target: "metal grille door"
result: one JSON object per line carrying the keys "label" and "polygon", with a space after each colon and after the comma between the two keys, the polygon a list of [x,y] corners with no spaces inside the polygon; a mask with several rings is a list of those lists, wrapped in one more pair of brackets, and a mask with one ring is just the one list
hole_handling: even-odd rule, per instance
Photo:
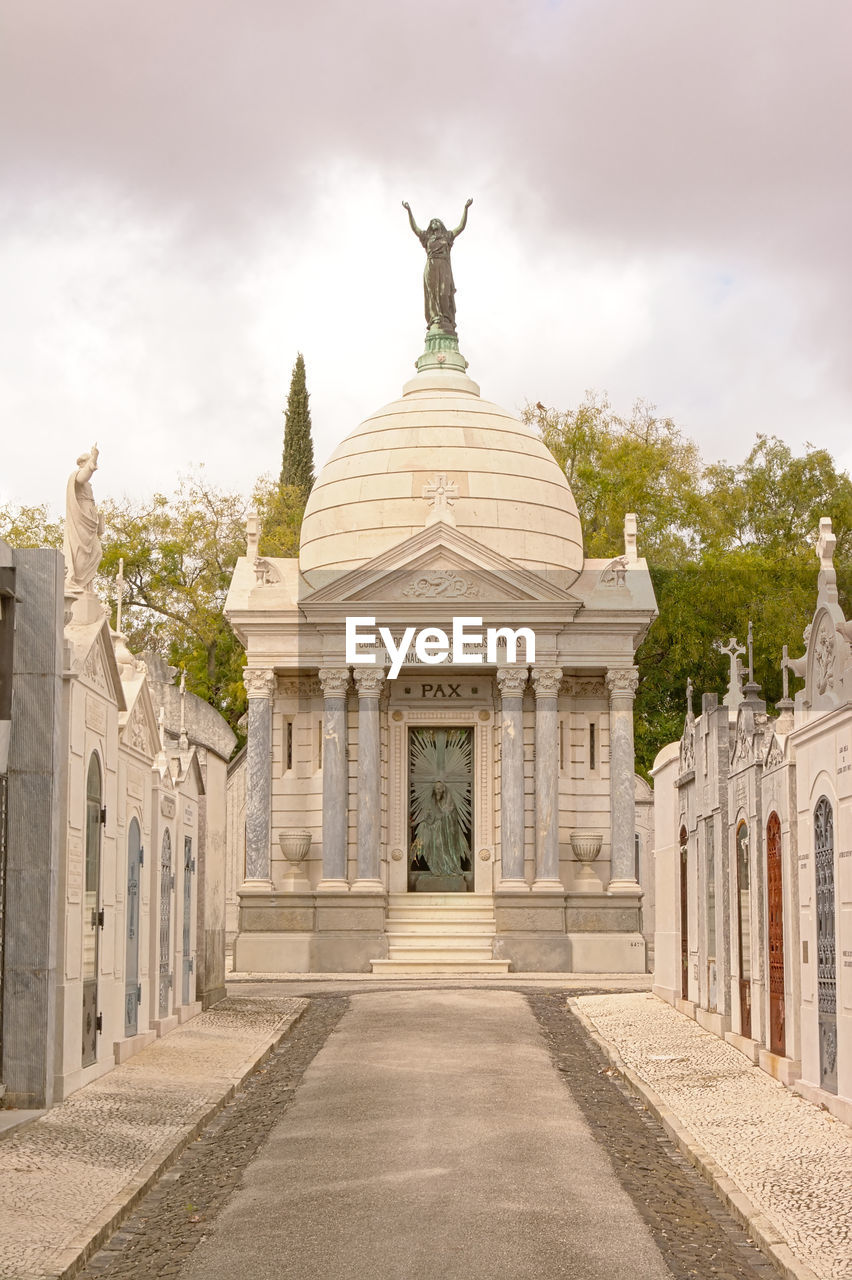
{"label": "metal grille door", "polygon": [[128,869],[126,911],[125,1013],[124,1035],[128,1037],[136,1035],[138,1030],[139,978],[139,907],[141,848],[140,828],[137,819],[133,818],[130,822],[128,840]]}
{"label": "metal grille door", "polygon": [[751,1038],[752,1033],[751,1020],[751,936],[750,891],[749,835],[747,824],[743,821],[736,830],[736,851],[738,902],[739,993],[740,997],[740,1034],[744,1037]]}
{"label": "metal grille door", "polygon": [[688,839],[686,829],[682,828],[680,834],[680,927],[681,961],[681,995],[684,1000],[688,999],[689,963],[688,910]]}
{"label": "metal grille door", "polygon": [[84,899],[83,907],[82,1066],[92,1065],[97,1059],[98,1013],[98,981],[99,931],[102,921],[100,898],[100,883],[102,804],[101,770],[97,756],[93,754],[90,759],[87,780]]}
{"label": "metal grille door", "polygon": [[170,1002],[170,990],[172,986],[171,923],[171,902],[174,879],[172,869],[172,850],[170,833],[168,828],[164,831],[161,853],[160,884],[160,927],[159,950],[159,1014],[161,1018],[168,1017]]}
{"label": "metal grille door", "polygon": [[776,813],[772,813],[767,824],[767,873],[769,965],[770,1027],[770,1048],[772,1052],[783,1056],[786,1052],[783,893],[780,821]]}
{"label": "metal grille door", "polygon": [[184,839],[183,911],[182,940],[182,1003],[186,1006],[190,1001],[190,978],[193,968],[193,959],[191,953],[191,924],[192,880],[195,864],[192,855],[192,839],[187,835]]}
{"label": "metal grille door", "polygon": [[818,1002],[821,1084],[827,1091],[837,1093],[836,955],[833,812],[830,802],[822,796],[815,807],[814,819],[817,928]]}

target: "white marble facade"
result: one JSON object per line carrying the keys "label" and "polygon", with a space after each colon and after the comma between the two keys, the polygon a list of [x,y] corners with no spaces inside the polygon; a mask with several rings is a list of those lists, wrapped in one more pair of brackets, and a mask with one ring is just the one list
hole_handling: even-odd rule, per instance
{"label": "white marble facade", "polygon": [[110,631],[101,603],[90,593],[67,598],[63,681],[67,752],[62,777],[62,828],[65,850],[59,861],[58,912],[57,1037],[54,1102],[108,1070],[199,1010],[194,979],[197,951],[199,812],[204,787],[196,751],[187,741],[172,748],[154,710],[145,664],[129,653],[123,638]]}
{"label": "white marble facade", "polygon": [[[239,889],[234,965],[253,971],[357,971],[403,963],[404,938],[394,951],[393,917],[417,907],[424,935],[408,969],[450,962],[437,940],[440,913],[474,907],[490,963],[506,970],[645,971],[637,859],[632,707],[637,683],[634,654],[657,610],[647,567],[637,553],[635,519],[626,520],[624,553],[613,561],[584,560],[577,508],[563,473],[538,437],[505,411],[483,400],[468,376],[439,366],[424,369],[405,386],[402,398],[375,413],[340,445],[317,479],[303,522],[300,560],[259,557],[256,523],[250,520],[247,553],[236,565],[225,612],[247,651],[248,735],[244,769],[245,820],[229,822]],[[409,769],[412,734],[444,731],[469,742],[469,858],[453,886],[415,869]],[[427,665],[410,646],[397,678],[391,678],[391,655],[381,643],[362,646],[355,661],[346,660],[345,619],[373,616],[398,641],[408,626],[451,629],[453,617],[479,617],[483,627],[530,627],[537,638],[534,662],[501,650],[479,663]],[[237,799],[237,770],[229,787]]]}
{"label": "white marble facade", "polygon": [[688,711],[683,738],[660,751],[655,766],[655,991],[740,1048],[765,1069],[849,1122],[852,1118],[852,861],[852,628],[839,608],[830,520],[822,520],[816,552],[820,563],[816,611],[805,636],[805,656],[787,662],[787,673],[805,680],[795,699],[782,699],[776,719],[769,717],[756,685],[743,682],[738,656],[746,650],[730,643],[732,672],[727,695],[720,706],[715,694],[704,694],[700,715]]}

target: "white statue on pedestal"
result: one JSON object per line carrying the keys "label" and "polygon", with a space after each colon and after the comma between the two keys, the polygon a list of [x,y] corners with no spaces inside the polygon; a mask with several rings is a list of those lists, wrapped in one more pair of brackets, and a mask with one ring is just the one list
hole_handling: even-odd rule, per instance
{"label": "white statue on pedestal", "polygon": [[63,550],[66,564],[66,590],[75,594],[90,591],[102,556],[100,537],[104,531],[103,518],[97,510],[90,481],[97,466],[99,451],[96,443],[88,453],[78,457],[76,469],[69,478],[66,493],[66,515]]}

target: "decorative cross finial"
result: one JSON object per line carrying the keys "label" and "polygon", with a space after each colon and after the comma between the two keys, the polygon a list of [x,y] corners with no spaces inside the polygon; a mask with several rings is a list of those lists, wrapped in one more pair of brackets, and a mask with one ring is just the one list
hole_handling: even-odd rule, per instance
{"label": "decorative cross finial", "polygon": [[122,634],[122,613],[123,597],[125,581],[123,573],[123,567],[124,561],[122,557],[119,560],[119,568],[116,580],[117,602],[116,625],[116,634]]}
{"label": "decorative cross finial", "polygon": [[423,497],[432,509],[427,518],[427,525],[442,520],[451,524],[455,523],[453,507],[459,495],[459,488],[456,483],[449,480],[446,473],[441,473],[423,488]]}
{"label": "decorative cross finial", "polygon": [[714,647],[721,653],[729,657],[730,666],[727,692],[723,700],[724,704],[729,707],[729,717],[735,720],[738,707],[743,699],[741,676],[743,671],[738,655],[745,653],[745,648],[739,644],[736,638],[732,636],[726,647],[719,641],[715,642]]}
{"label": "decorative cross finial", "polygon": [[691,677],[687,677],[686,690],[687,713],[689,717],[692,717],[694,713],[693,708],[693,685]]}

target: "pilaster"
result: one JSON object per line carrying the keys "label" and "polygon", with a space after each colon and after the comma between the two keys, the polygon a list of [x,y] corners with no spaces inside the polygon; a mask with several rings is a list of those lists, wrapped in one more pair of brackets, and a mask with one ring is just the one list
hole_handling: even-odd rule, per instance
{"label": "pilaster", "polygon": [[523,696],[528,676],[526,666],[498,667],[496,677],[501,696],[501,851],[502,875],[499,890],[509,892],[527,892],[529,888],[524,876],[524,758],[523,735]]}

